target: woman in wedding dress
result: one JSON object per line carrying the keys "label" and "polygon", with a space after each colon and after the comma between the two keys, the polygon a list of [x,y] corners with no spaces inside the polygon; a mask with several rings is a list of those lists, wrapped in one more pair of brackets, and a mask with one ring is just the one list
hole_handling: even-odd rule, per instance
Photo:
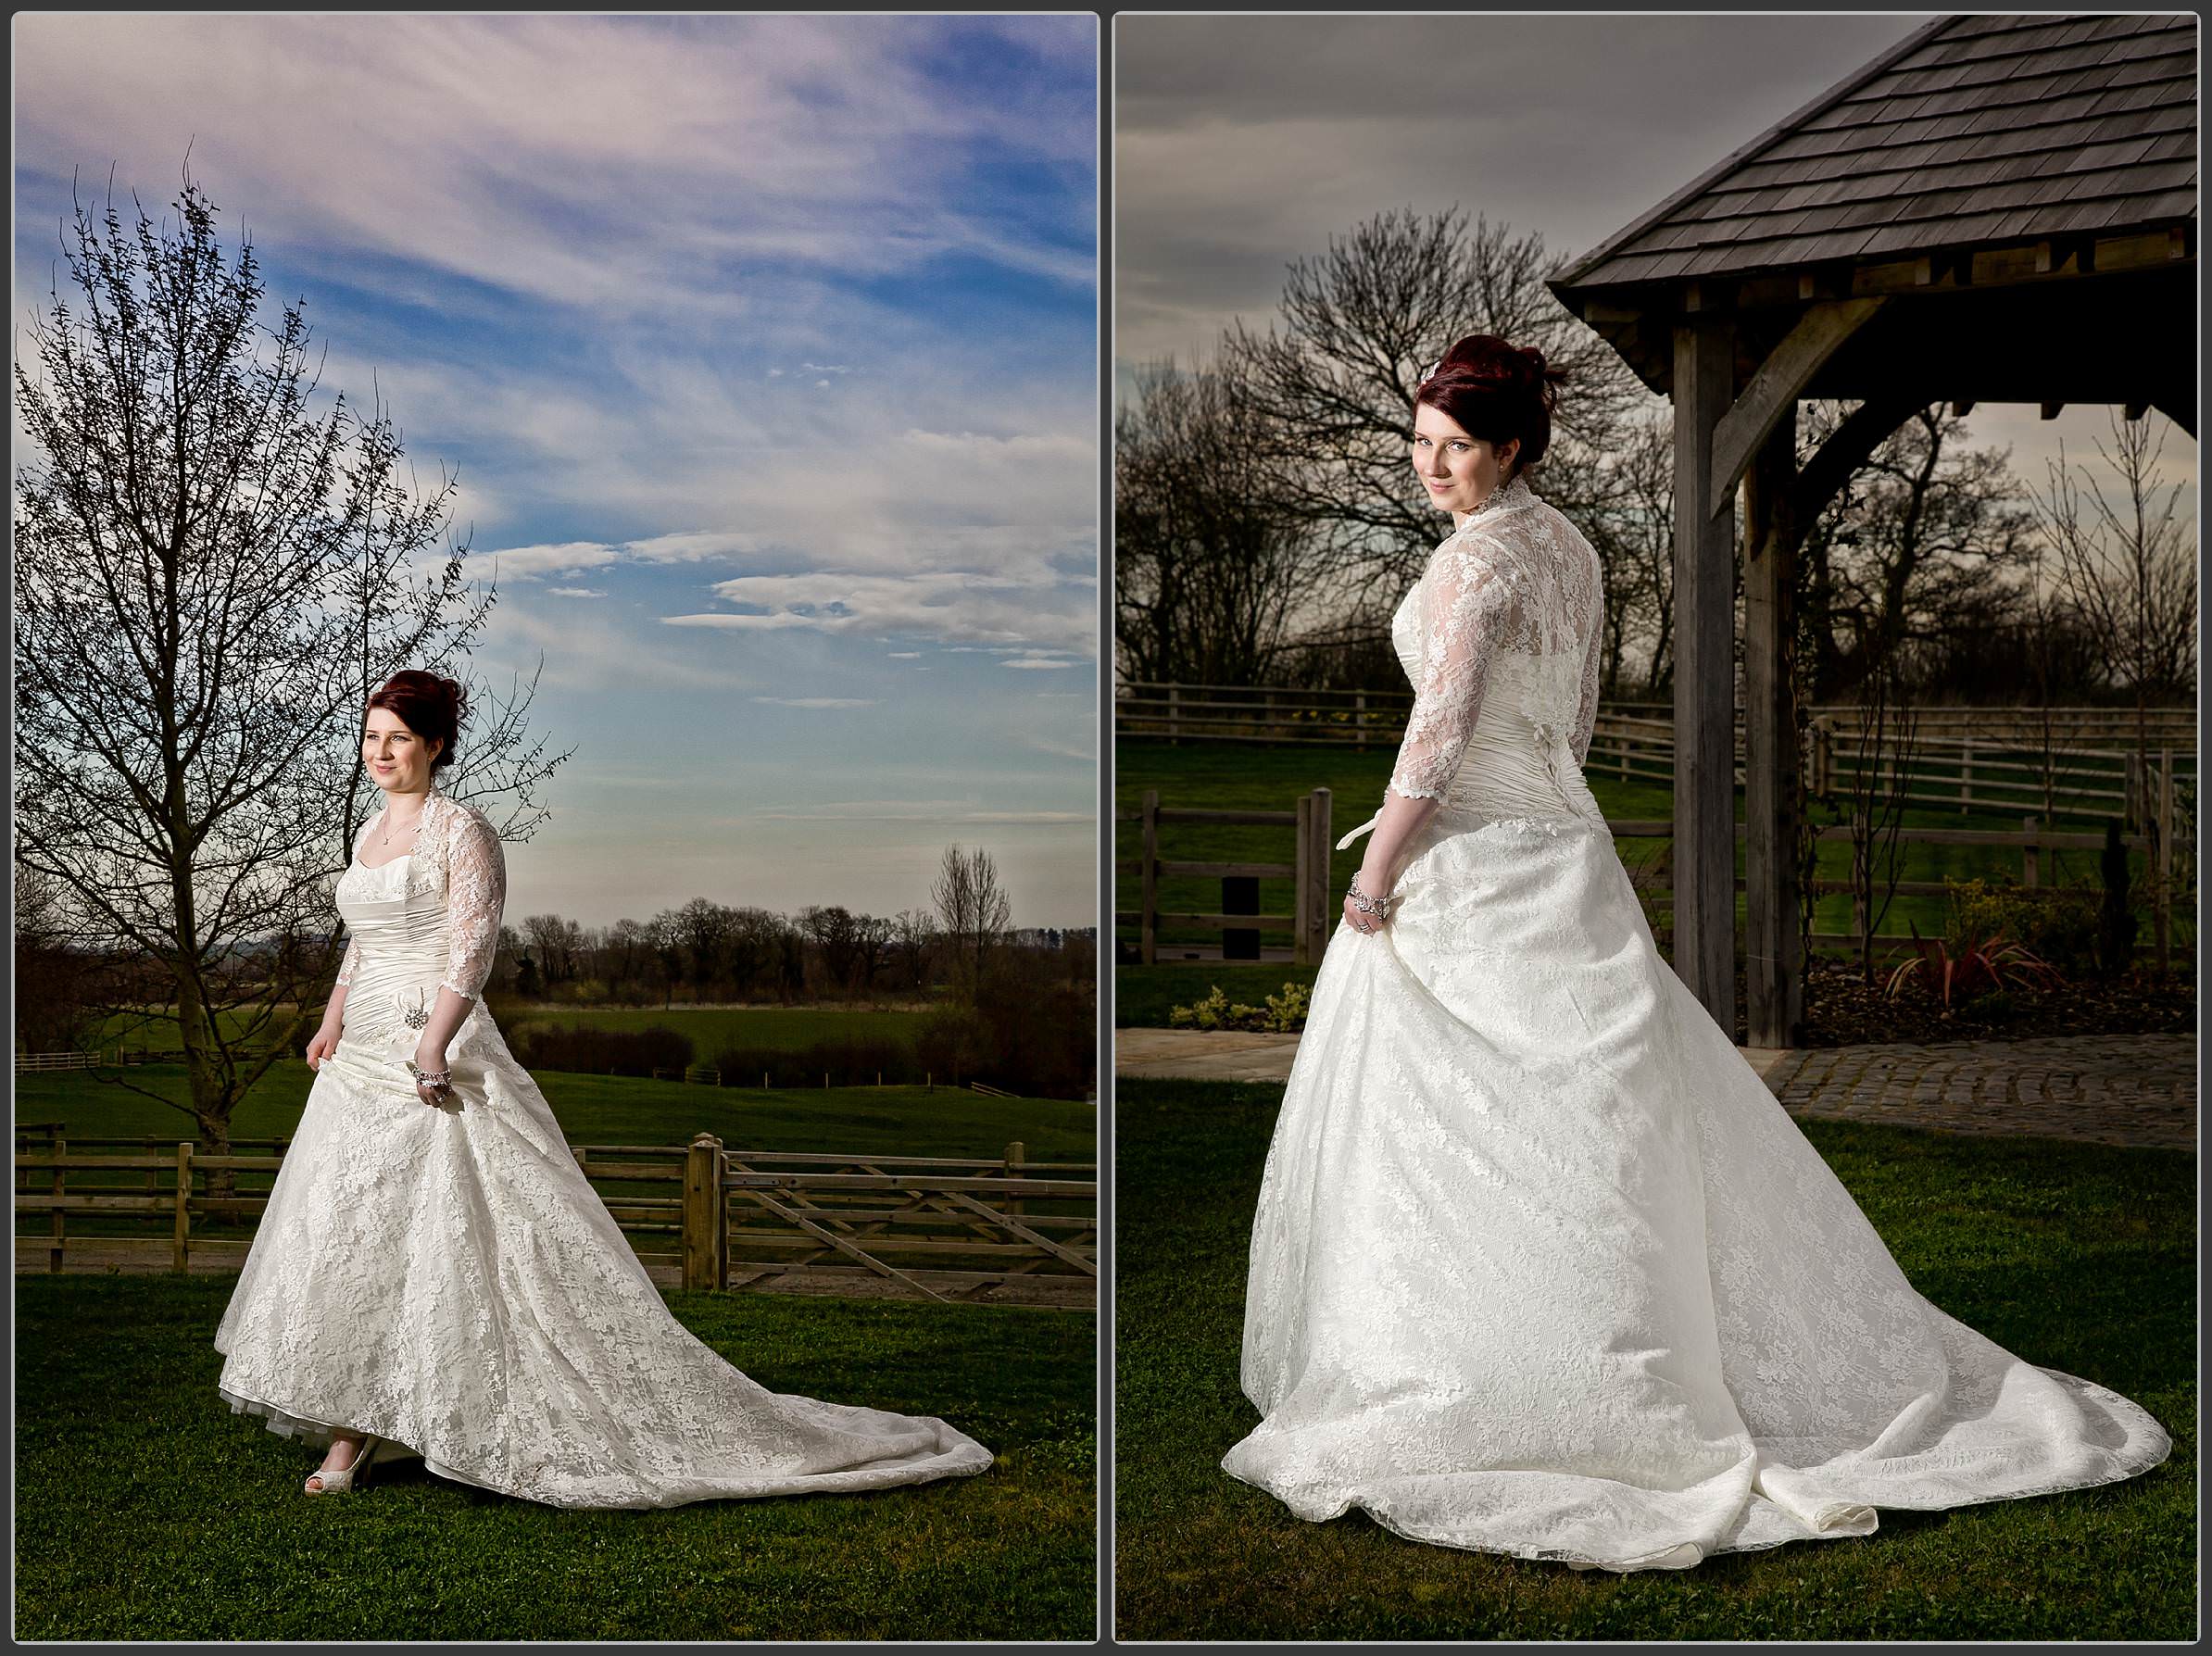
{"label": "woman in wedding dress", "polygon": [[715,1498],[875,1488],[982,1472],[991,1453],[942,1421],[770,1392],[731,1365],[679,1324],[575,1160],[538,1086],[512,1057],[481,998],[498,935],[506,883],[499,838],[483,814],[436,789],[465,709],[459,685],[426,672],[399,672],[369,700],[361,754],[386,803],[362,831],[335,896],[351,939],[320,1028],[306,1050],[316,1079],[214,1344],[226,1357],[218,1387],[233,1408],[330,1451],[307,1493],[351,1490],[383,1454],[416,1455],[444,1477],[560,1507],[663,1507]]}
{"label": "woman in wedding dress", "polygon": [[1458,343],[1418,391],[1412,460],[1435,503],[1457,522],[1392,618],[1392,639],[1417,696],[1382,809],[1341,843],[1373,833],[1319,974],[1267,1160],[1252,1236],[1240,1379],[1265,1419],[1225,1457],[1224,1469],[1315,1522],[1361,1507],[1391,1531],[1421,1541],[1621,1571],[1693,1566],[1710,1554],[1872,1533],[1879,1508],[1937,1509],[2115,1482],[2158,1464],[2171,1445],[2155,1418],[2106,1387],[2019,1360],[1917,1294],[1852,1198],[1733,1044],[1661,957],[1582,771],[1596,712],[1602,613],[1600,565],[1588,541],[1525,481],[1548,442],[1557,371],[1492,334]]}

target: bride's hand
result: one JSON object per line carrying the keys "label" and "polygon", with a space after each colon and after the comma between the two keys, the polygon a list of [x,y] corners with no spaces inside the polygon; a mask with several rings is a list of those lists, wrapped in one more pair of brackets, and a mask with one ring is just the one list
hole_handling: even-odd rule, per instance
{"label": "bride's hand", "polygon": [[430,1076],[448,1076],[448,1060],[443,1049],[425,1039],[418,1045],[413,1059],[418,1074],[416,1085],[417,1095],[425,1104],[441,1107],[452,1096],[449,1080],[431,1081]]}
{"label": "bride's hand", "polygon": [[[1381,932],[1389,922],[1386,915],[1364,911],[1357,907],[1353,895],[1348,890],[1341,906],[1345,921],[1356,931],[1370,935]],[[1356,880],[1361,896],[1372,898],[1374,894],[1369,885],[1369,872],[1363,868]]]}
{"label": "bride's hand", "polygon": [[311,1070],[319,1070],[320,1063],[333,1054],[340,1037],[340,1031],[325,1022],[310,1039],[305,1050],[305,1057]]}

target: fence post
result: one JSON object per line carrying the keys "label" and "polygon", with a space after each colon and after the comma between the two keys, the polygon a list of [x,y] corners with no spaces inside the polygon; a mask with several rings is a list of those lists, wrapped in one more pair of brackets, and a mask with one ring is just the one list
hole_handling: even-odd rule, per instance
{"label": "fence post", "polygon": [[[65,1248],[65,1215],[57,1205],[50,1217],[49,1273],[58,1274],[63,1271]],[[51,1177],[51,1195],[57,1198],[66,1196],[66,1173],[60,1161],[66,1155],[67,1144],[66,1137],[57,1133],[51,1140],[56,1161]]]}
{"label": "fence post", "polygon": [[1959,815],[1968,814],[1971,805],[1971,787],[1974,745],[1973,737],[1969,734],[1964,738],[1960,773],[1960,792]]}
{"label": "fence post", "polygon": [[1331,836],[1331,790],[1325,786],[1313,789],[1310,796],[1313,801],[1308,825],[1312,847],[1308,860],[1312,883],[1307,910],[1311,929],[1306,940],[1306,964],[1318,964],[1324,956],[1331,928],[1329,923],[1331,897],[1330,857],[1333,847]]}
{"label": "fence post", "polygon": [[1364,691],[1355,692],[1355,750],[1364,752],[1366,748],[1367,696]]}
{"label": "fence post", "polygon": [[1171,745],[1179,745],[1181,715],[1180,686],[1172,684],[1167,687],[1168,696],[1167,727]]}
{"label": "fence post", "polygon": [[2141,808],[2145,790],[2143,757],[2140,749],[2130,749],[2125,756],[2122,815],[2122,833],[2133,833],[2143,826],[2144,813]]}
{"label": "fence post", "polygon": [[1141,874],[1140,962],[1148,966],[1157,963],[1158,901],[1158,864],[1159,794],[1157,789],[1146,789],[1141,799]]}
{"label": "fence post", "polygon": [[[1005,1169],[1010,1179],[1023,1176],[1018,1170],[1025,1163],[1025,1144],[1022,1141],[1012,1141],[1007,1148],[1005,1154]],[[1017,1198],[1009,1198],[1008,1207],[1009,1213],[1018,1216],[1025,1212],[1025,1203]]]}
{"label": "fence post", "polygon": [[1297,798],[1295,809],[1293,931],[1293,963],[1301,965],[1308,964],[1312,927],[1312,883],[1309,864],[1312,853],[1311,818],[1313,801],[1311,792]]}
{"label": "fence post", "polygon": [[723,1268],[725,1256],[726,1208],[723,1198],[723,1145],[718,1136],[701,1132],[690,1142],[685,1163],[682,1228],[682,1286],[686,1289],[720,1289],[726,1286]]}
{"label": "fence post", "polygon": [[189,1270],[189,1205],[193,1183],[194,1145],[188,1141],[182,1141],[177,1145],[172,1270],[182,1274]]}
{"label": "fence post", "polygon": [[2156,879],[2154,914],[2157,968],[2162,977],[2168,971],[2170,963],[2172,851],[2176,809],[2174,752],[2170,747],[2161,749],[2155,843],[2154,852]]}
{"label": "fence post", "polygon": [[2022,831],[2031,837],[2023,845],[2023,888],[2033,889],[2040,885],[2040,848],[2034,837],[2038,832],[2039,819],[2036,815],[2027,815],[2022,817]]}
{"label": "fence post", "polygon": [[1815,791],[1825,796],[1832,788],[1834,724],[1832,715],[1822,715],[1815,721]]}

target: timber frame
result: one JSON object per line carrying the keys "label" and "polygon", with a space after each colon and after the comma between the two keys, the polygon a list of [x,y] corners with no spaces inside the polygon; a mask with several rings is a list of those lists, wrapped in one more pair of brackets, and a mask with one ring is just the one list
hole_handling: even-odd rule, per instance
{"label": "timber frame", "polygon": [[[1675,968],[1723,1029],[1734,1027],[1733,608],[1739,568],[1743,581],[1748,1040],[1754,1047],[1798,1046],[1804,1035],[1795,847],[1803,806],[1792,653],[1794,563],[1816,517],[1888,435],[1930,404],[2035,403],[2048,420],[2068,402],[2118,405],[2131,420],[2155,407],[2195,437],[2197,234],[2194,203],[2193,67],[2181,108],[2177,63],[2195,61],[2193,17],[1940,17],[1648,211],[1550,281],[1551,290],[1675,407]],[[1810,397],[1860,405],[1801,466],[1797,404]]]}

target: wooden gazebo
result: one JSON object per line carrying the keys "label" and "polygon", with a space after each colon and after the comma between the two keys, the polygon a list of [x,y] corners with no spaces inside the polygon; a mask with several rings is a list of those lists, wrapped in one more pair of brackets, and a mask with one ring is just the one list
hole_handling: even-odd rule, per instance
{"label": "wooden gazebo", "polygon": [[[2195,435],[2197,243],[2194,15],[1950,16],[1932,21],[1666,198],[1551,281],[1551,289],[1675,406],[1675,967],[1724,1029],[1733,1026],[1734,901],[1732,588],[1737,488],[1743,491],[1748,1036],[1753,1046],[1793,1046],[1803,1031],[1794,865],[1796,744],[1790,674],[1791,569],[1807,528],[1854,470],[1911,414],[1936,402],[2034,402],[2049,419],[2068,402],[2122,405],[2133,420],[2154,406]],[[1801,469],[1794,460],[1799,399],[1851,399],[1862,404]]]}

